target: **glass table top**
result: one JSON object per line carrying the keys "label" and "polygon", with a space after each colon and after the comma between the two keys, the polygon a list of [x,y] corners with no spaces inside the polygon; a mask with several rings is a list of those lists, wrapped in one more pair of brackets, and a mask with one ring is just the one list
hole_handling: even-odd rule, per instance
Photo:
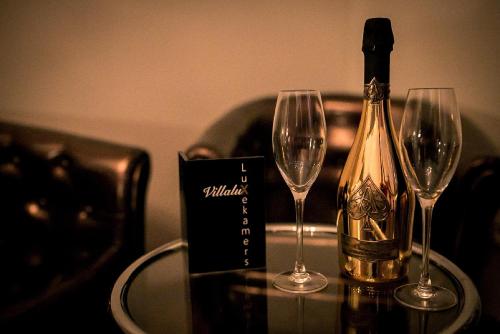
{"label": "glass table top", "polygon": [[393,287],[408,281],[414,282],[418,281],[421,259],[420,245],[414,245],[408,279],[392,284],[366,285],[346,278],[338,272],[336,227],[319,225],[306,225],[304,236],[304,255],[307,268],[321,272],[327,276],[329,283],[327,288],[317,293],[297,295],[279,291],[272,286],[272,279],[276,274],[293,266],[295,251],[295,240],[294,226],[286,224],[269,224],[266,229],[267,265],[265,269],[189,275],[187,271],[187,246],[182,240],[169,243],[147,254],[132,264],[117,280],[111,296],[111,307],[114,318],[125,333],[352,333],[421,333],[454,332],[472,327],[480,316],[480,302],[478,294],[472,282],[458,267],[437,253],[431,252],[430,272],[433,283],[444,286],[456,293],[459,299],[459,304],[449,310],[438,312],[425,312],[409,309],[397,303],[392,296]]}

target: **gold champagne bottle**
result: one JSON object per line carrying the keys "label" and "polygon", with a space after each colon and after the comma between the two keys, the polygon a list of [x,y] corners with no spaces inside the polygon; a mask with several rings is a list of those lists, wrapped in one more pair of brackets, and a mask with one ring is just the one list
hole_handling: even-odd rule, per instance
{"label": "gold champagne bottle", "polygon": [[338,207],[337,225],[339,240],[339,264],[343,273],[357,280],[368,282],[383,282],[396,280],[404,277],[407,273],[411,247],[413,216],[415,202],[413,193],[406,183],[398,160],[397,139],[390,112],[389,79],[390,54],[394,42],[390,20],[385,18],[375,18],[366,20],[363,37],[363,50],[365,57],[364,93],[362,114],[358,130],[340,179],[337,201]]}

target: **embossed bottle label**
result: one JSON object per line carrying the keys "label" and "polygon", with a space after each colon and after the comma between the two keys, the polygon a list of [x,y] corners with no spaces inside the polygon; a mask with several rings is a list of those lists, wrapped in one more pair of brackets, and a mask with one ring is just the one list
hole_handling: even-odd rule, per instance
{"label": "embossed bottle label", "polygon": [[354,238],[343,233],[341,236],[342,248],[343,252],[348,256],[352,256],[366,261],[389,260],[396,259],[398,256],[398,240],[394,239],[377,241],[367,241]]}
{"label": "embossed bottle label", "polygon": [[366,220],[370,218],[376,221],[382,221],[386,219],[390,210],[390,205],[385,196],[372,180],[370,176],[368,176],[359,187],[355,189],[348,202],[348,214],[354,219],[362,219]]}
{"label": "embossed bottle label", "polygon": [[350,218],[361,221],[363,232],[370,234],[374,240],[361,240],[342,233],[343,252],[348,256],[352,256],[371,261],[394,259],[398,257],[398,239],[389,239],[378,223],[386,220],[391,211],[389,202],[384,194],[376,185],[369,175],[359,187],[354,190],[348,202],[347,207],[348,214]]}

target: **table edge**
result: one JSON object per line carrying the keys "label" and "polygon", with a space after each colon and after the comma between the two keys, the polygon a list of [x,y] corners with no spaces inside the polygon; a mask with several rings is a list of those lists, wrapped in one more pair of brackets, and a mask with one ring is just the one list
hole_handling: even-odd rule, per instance
{"label": "table edge", "polygon": [[110,303],[111,312],[115,322],[126,334],[144,334],[145,332],[136,325],[136,324],[126,311],[127,307],[123,302],[124,300],[123,296],[127,293],[130,279],[138,274],[136,270],[144,265],[145,263],[159,255],[164,255],[170,251],[174,251],[188,245],[184,240],[177,239],[160,246],[138,258],[122,272],[116,281],[111,292]]}

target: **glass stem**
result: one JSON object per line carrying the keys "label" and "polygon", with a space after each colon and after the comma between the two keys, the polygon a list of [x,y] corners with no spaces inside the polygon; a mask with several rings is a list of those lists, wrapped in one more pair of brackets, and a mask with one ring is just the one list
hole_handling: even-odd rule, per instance
{"label": "glass stem", "polygon": [[303,259],[303,216],[304,208],[305,196],[294,196],[295,201],[296,221],[296,236],[297,240],[296,245],[296,257],[295,264],[292,276],[294,281],[301,283],[307,280],[309,276],[306,271]]}
{"label": "glass stem", "polygon": [[433,293],[431,284],[431,280],[429,272],[429,256],[430,246],[431,226],[432,214],[434,203],[426,200],[420,201],[422,209],[422,269],[418,285],[416,291],[417,295],[421,298],[426,299],[432,297]]}

